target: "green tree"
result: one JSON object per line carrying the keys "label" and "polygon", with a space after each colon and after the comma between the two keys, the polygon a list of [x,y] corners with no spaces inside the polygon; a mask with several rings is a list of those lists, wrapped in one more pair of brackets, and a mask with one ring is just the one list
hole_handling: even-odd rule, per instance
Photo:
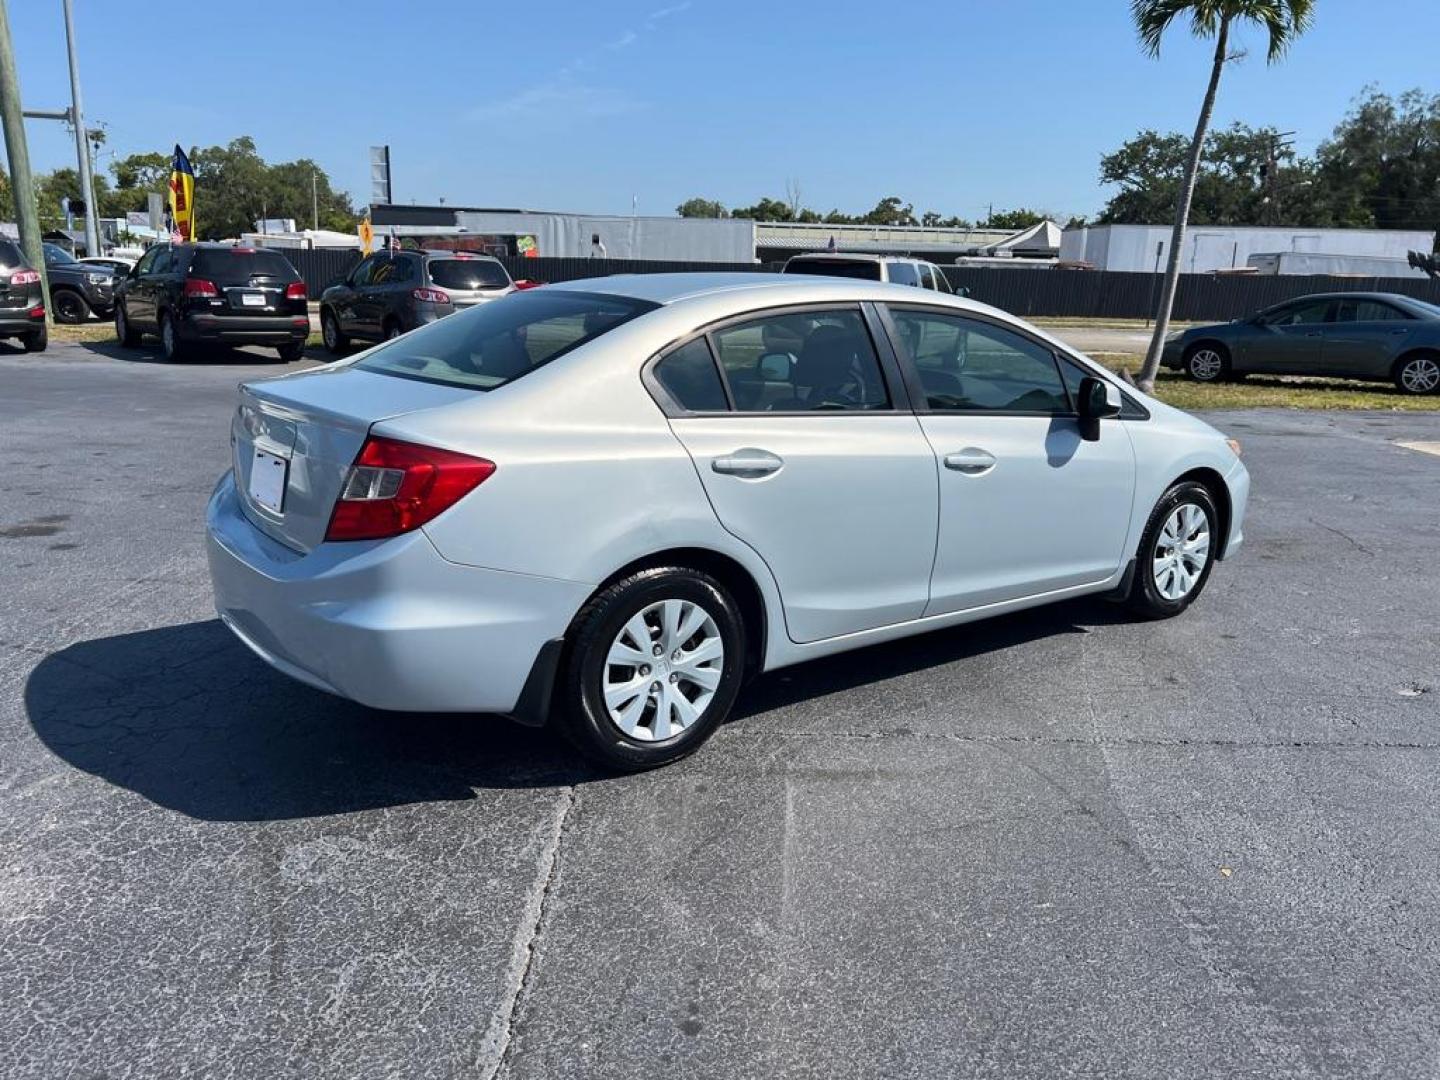
{"label": "green tree", "polygon": [[1176,207],[1168,263],[1151,343],[1137,383],[1145,391],[1152,391],[1169,325],[1180,269],[1180,257],[1202,154],[1224,66],[1232,57],[1229,51],[1231,30],[1236,23],[1254,22],[1268,34],[1267,60],[1272,63],[1282,58],[1294,40],[1311,25],[1316,0],[1132,0],[1131,11],[1143,49],[1153,57],[1159,57],[1163,36],[1176,19],[1187,18],[1194,36],[1215,41],[1210,75],[1194,134],[1190,143]]}
{"label": "green tree", "polygon": [[794,220],[794,214],[790,205],[786,201],[763,197],[755,205],[748,207],[738,207],[731,211],[730,217],[753,220],[759,222],[784,222]]}
{"label": "green tree", "polygon": [[7,171],[0,167],[0,220],[9,221],[15,221],[15,211],[13,197],[13,188]]}
{"label": "green tree", "polygon": [[879,200],[875,208],[864,216],[863,223],[870,224],[898,226],[913,226],[919,224],[911,204],[905,203],[897,196],[890,196]]}
{"label": "green tree", "polygon": [[1014,210],[991,213],[986,223],[987,228],[996,229],[1006,229],[1018,231],[1029,228],[1048,219],[1048,215],[1037,211],[1022,208]]}
{"label": "green tree", "polygon": [[731,215],[720,201],[695,197],[685,201],[676,208],[676,212],[680,217],[689,218],[725,218]]}

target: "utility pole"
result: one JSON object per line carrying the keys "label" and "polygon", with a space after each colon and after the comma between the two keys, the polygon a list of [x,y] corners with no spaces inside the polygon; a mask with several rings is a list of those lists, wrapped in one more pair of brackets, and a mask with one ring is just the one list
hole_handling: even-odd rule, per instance
{"label": "utility pole", "polygon": [[1267,223],[1271,225],[1277,224],[1280,209],[1278,199],[1280,187],[1278,181],[1281,152],[1290,150],[1294,142],[1289,139],[1297,133],[1295,131],[1272,133],[1269,137],[1269,147],[1266,161],[1260,168],[1263,192],[1263,203],[1266,209]]}
{"label": "utility pole", "polygon": [[63,8],[72,96],[71,119],[76,138],[77,160],[82,188],[82,197],[86,205],[85,220],[86,249],[88,256],[100,255],[99,244],[98,210],[95,201],[92,164],[88,136],[84,123],[73,22],[72,0],[63,0]]}
{"label": "utility pole", "polygon": [[318,186],[317,173],[312,170],[312,217],[313,223],[312,228],[318,232]]}
{"label": "utility pole", "polygon": [[[49,298],[48,280],[36,207],[34,188],[22,113],[22,108],[6,0],[0,0],[0,114],[9,160],[13,196],[22,249],[29,266],[40,273],[42,281],[42,294]],[[46,321],[51,323],[50,306],[46,303]]]}

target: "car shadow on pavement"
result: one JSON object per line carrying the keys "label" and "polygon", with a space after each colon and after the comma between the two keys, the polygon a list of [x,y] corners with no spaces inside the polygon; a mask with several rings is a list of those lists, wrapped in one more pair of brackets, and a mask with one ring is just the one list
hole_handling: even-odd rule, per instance
{"label": "car shadow on pavement", "polygon": [[217,619],[80,642],[45,657],[33,670],[24,689],[27,714],[37,735],[49,749],[67,763],[192,818],[216,821],[256,821],[315,817],[423,802],[472,799],[478,789],[545,787],[578,783],[602,777],[550,732],[529,729],[497,716],[383,713],[311,689],[274,672],[248,652]]}
{"label": "car shadow on pavement", "polygon": [[308,349],[304,360],[291,363],[280,360],[274,349],[255,348],[235,349],[222,346],[195,349],[181,361],[174,362],[166,360],[158,341],[147,340],[136,346],[124,346],[113,340],[78,343],[84,350],[109,359],[133,363],[175,366],[236,365],[257,365],[275,368],[277,373],[295,369],[306,361],[327,359],[322,350]]}

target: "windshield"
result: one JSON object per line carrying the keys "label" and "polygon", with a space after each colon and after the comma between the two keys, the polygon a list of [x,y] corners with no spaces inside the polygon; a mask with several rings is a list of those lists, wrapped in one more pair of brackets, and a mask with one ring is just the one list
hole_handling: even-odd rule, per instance
{"label": "windshield", "polygon": [[439,286],[459,290],[492,289],[509,288],[511,281],[504,267],[497,262],[486,259],[455,259],[433,259],[429,265],[429,272],[434,283]]}
{"label": "windshield", "polygon": [[57,245],[48,242],[43,244],[45,260],[47,264],[74,264],[78,262],[72,254]]}
{"label": "windshield", "polygon": [[796,258],[789,261],[784,268],[785,273],[838,277],[876,281],[880,281],[880,263],[869,260],[820,259],[809,260]]}
{"label": "windshield", "polygon": [[360,369],[399,377],[488,391],[512,381],[659,305],[631,298],[560,290],[534,290],[515,294],[446,318],[405,335],[369,353],[354,365]]}

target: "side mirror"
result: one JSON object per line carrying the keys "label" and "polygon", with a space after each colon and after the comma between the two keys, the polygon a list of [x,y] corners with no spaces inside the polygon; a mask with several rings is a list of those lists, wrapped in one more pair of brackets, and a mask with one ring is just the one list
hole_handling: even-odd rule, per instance
{"label": "side mirror", "polygon": [[1100,434],[1100,419],[1117,416],[1121,412],[1123,401],[1119,389],[1107,381],[1091,376],[1085,376],[1080,383],[1077,405],[1082,439],[1089,441],[1098,441]]}
{"label": "side mirror", "polygon": [[756,363],[757,373],[763,381],[772,382],[792,382],[793,366],[793,357],[788,353],[767,353],[760,356]]}
{"label": "side mirror", "polygon": [[961,298],[966,298],[970,297],[971,293],[968,287],[962,287],[954,288],[954,295]]}

